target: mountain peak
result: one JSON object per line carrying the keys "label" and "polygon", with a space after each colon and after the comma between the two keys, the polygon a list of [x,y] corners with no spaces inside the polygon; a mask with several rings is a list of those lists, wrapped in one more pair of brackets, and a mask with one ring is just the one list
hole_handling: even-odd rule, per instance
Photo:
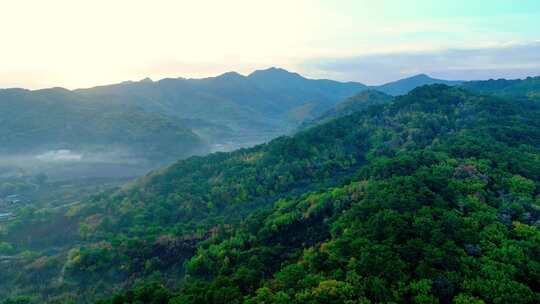
{"label": "mountain peak", "polygon": [[435,79],[426,74],[422,73],[420,74],[419,74],[409,77],[409,79]]}
{"label": "mountain peak", "polygon": [[270,67],[270,68],[259,70],[257,70],[251,73],[248,77],[251,78],[265,78],[269,77],[276,78],[300,79],[304,79],[304,77],[303,77],[297,73],[291,72],[286,70],[282,68],[274,67]]}
{"label": "mountain peak", "polygon": [[462,83],[462,81],[445,80],[433,78],[426,74],[422,73],[409,77],[405,78],[395,81],[376,87],[376,89],[388,94],[393,95],[401,95],[405,94],[409,92],[415,88],[420,86],[434,84],[443,84],[451,86],[458,85]]}
{"label": "mountain peak", "polygon": [[290,74],[292,73],[282,68],[276,67],[271,67],[263,70],[261,71],[264,71],[278,73],[286,73]]}
{"label": "mountain peak", "polygon": [[49,88],[36,90],[33,92],[52,94],[67,94],[71,93],[71,91],[65,88],[61,87],[51,87],[53,88]]}
{"label": "mountain peak", "polygon": [[276,67],[269,67],[269,68],[257,70],[256,69],[253,73],[261,72],[268,73],[292,73],[282,68]]}
{"label": "mountain peak", "polygon": [[222,74],[216,77],[216,78],[229,79],[237,79],[244,78],[246,77],[234,71],[230,71]]}

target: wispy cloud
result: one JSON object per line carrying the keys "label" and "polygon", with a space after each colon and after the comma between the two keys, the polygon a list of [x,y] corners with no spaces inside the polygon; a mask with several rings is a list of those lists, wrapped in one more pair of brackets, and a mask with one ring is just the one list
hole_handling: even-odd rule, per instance
{"label": "wispy cloud", "polygon": [[526,44],[506,45],[491,47],[454,49],[408,52],[396,52],[365,55],[353,57],[331,58],[323,58],[306,61],[302,65],[302,70],[313,76],[324,75],[343,80],[354,80],[372,84],[377,84],[420,73],[426,73],[438,78],[464,80],[498,78],[519,78],[540,75],[540,41]]}

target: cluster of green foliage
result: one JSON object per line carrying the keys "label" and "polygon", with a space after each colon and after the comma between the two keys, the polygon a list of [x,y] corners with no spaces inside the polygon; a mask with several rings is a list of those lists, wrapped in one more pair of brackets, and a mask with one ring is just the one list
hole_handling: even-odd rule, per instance
{"label": "cluster of green foliage", "polygon": [[[11,215],[0,220],[0,264],[2,268],[0,275],[0,300],[10,295],[15,295],[8,303],[40,303],[49,293],[45,290],[52,286],[57,286],[60,280],[58,276],[63,270],[67,256],[66,251],[80,243],[77,219],[66,212],[68,208],[74,209],[97,192],[123,183],[126,180],[104,179],[86,179],[67,181],[48,180],[46,175],[21,175],[0,178],[0,209],[0,213]],[[55,293],[64,293],[73,287],[69,286]],[[19,296],[20,294],[27,295],[41,295],[31,297]],[[16,195],[14,203],[9,197],[13,195]]]}
{"label": "cluster of green foliage", "polygon": [[[409,303],[537,303],[540,298],[540,104],[526,100],[512,100],[474,94],[457,87],[435,85],[419,88],[386,104],[376,105],[362,111],[253,148],[183,160],[162,171],[151,174],[114,193],[106,193],[68,211],[70,218],[78,222],[81,244],[57,255],[28,256],[19,264],[29,270],[10,285],[17,291],[5,295],[34,294],[49,302],[75,299],[79,302],[89,302],[123,289],[101,303],[368,303],[388,302]],[[46,274],[54,284],[36,284]]]}
{"label": "cluster of green foliage", "polygon": [[[540,234],[537,221],[540,215],[533,198],[534,182],[519,175],[507,175],[486,164],[485,160],[460,160],[429,151],[411,155],[401,154],[394,160],[377,160],[372,172],[379,176],[295,200],[279,202],[271,214],[251,218],[231,238],[206,244],[188,264],[189,278],[180,293],[187,303],[374,303],[381,302],[422,303],[448,303],[474,299],[488,303],[532,303],[540,301],[537,284],[540,277]],[[508,191],[506,201],[499,197],[498,191]],[[403,163],[411,166],[401,173]]]}
{"label": "cluster of green foliage", "polygon": [[516,99],[527,100],[540,101],[540,77],[528,77],[522,80],[520,79],[512,80],[502,79],[483,81],[472,81],[464,83],[462,87],[468,90],[484,94],[496,95],[502,97]]}

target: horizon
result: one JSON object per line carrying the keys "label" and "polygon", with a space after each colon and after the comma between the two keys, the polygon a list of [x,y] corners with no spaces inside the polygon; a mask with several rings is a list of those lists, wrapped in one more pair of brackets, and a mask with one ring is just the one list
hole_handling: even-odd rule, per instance
{"label": "horizon", "polygon": [[282,70],[288,73],[297,74],[304,78],[312,80],[327,80],[345,83],[358,83],[370,87],[376,87],[403,80],[420,76],[426,76],[432,79],[447,81],[480,81],[504,79],[511,80],[522,80],[531,77],[540,77],[540,73],[532,75],[524,75],[523,77],[511,78],[496,78],[474,79],[467,80],[457,79],[439,78],[427,73],[421,72],[415,74],[407,75],[401,78],[394,79],[383,83],[372,84],[351,80],[342,80],[327,78],[316,78],[310,77],[298,72],[277,66],[269,66],[269,67],[253,70],[248,73],[243,73],[236,71],[226,71],[218,74],[201,77],[177,76],[179,77],[166,77],[155,79],[150,78],[152,77],[146,77],[139,79],[130,79],[112,83],[104,83],[86,87],[81,87],[69,88],[55,85],[46,87],[37,88],[15,87],[0,87],[0,90],[20,89],[24,90],[33,91],[56,89],[64,89],[70,91],[82,90],[114,85],[118,85],[126,83],[135,83],[147,81],[151,81],[153,84],[167,79],[188,80],[201,80],[220,77],[227,74],[234,73],[242,76],[243,77],[248,77],[253,73],[259,71],[266,71],[274,69],[278,70]]}
{"label": "horizon", "polygon": [[0,54],[0,87],[44,88],[57,86],[72,89],[145,78],[160,79],[185,75],[196,78],[206,77],[232,71],[243,73],[272,65],[295,71],[309,78],[322,78],[376,85],[424,72],[438,79],[458,80],[517,78],[540,74],[540,36],[536,30],[540,25],[540,7],[535,0],[520,1],[519,6],[503,0],[490,1],[489,5],[467,1],[437,1],[417,0],[413,2],[391,1],[374,2],[345,0],[339,3],[317,0],[259,2],[235,0],[224,3],[208,1],[174,1],[160,0],[150,3],[99,0],[87,3],[65,0],[41,1],[23,0],[5,5],[0,23],[3,33],[3,48]]}

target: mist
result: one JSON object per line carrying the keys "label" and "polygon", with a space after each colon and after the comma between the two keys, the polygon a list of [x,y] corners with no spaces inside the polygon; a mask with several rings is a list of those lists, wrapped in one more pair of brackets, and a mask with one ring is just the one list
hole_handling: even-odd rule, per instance
{"label": "mist", "polygon": [[0,155],[0,177],[5,177],[25,175],[33,175],[43,173],[54,180],[96,178],[108,178],[133,177],[141,175],[147,172],[156,166],[154,163],[137,155],[128,149],[122,149],[118,148],[107,151],[58,149],[37,151],[32,153],[10,154],[6,154]]}

